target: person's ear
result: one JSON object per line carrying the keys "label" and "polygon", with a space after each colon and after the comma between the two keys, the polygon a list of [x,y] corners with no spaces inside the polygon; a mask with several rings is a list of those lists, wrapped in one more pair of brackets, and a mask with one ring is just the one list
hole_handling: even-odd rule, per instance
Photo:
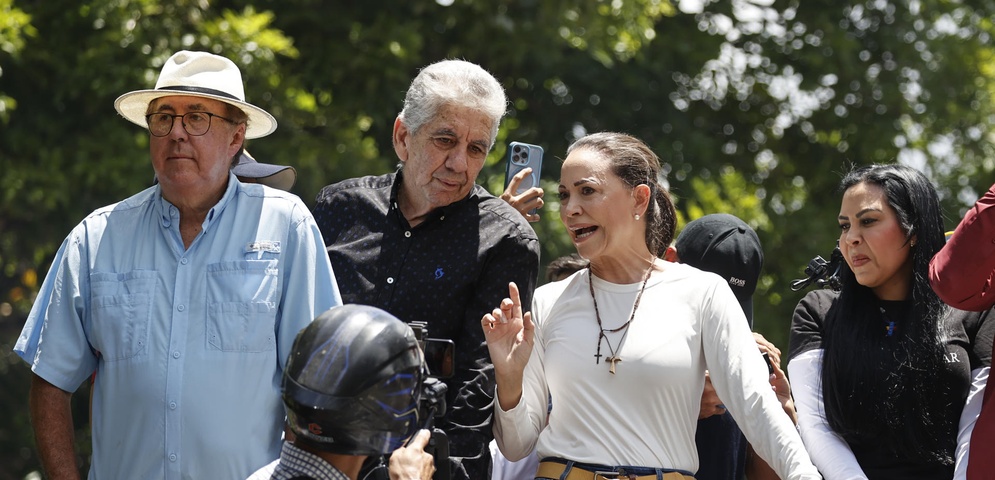
{"label": "person's ear", "polygon": [[632,193],[634,204],[634,211],[632,212],[634,216],[644,217],[649,205],[651,194],[651,190],[649,186],[645,184],[641,184],[632,189]]}
{"label": "person's ear", "polygon": [[246,123],[241,123],[236,126],[233,132],[231,141],[228,148],[228,158],[232,158],[243,146],[245,139]]}
{"label": "person's ear", "polygon": [[665,260],[674,263],[679,263],[680,261],[677,250],[675,246],[668,246],[664,253],[663,258]]}
{"label": "person's ear", "polygon": [[394,122],[392,139],[394,148],[399,160],[403,163],[407,161],[408,157],[408,142],[411,138],[410,132],[400,117],[397,117]]}

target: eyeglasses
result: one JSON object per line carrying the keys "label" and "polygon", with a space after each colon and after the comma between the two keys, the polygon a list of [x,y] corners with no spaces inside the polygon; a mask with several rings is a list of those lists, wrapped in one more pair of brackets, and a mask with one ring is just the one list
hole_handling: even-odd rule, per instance
{"label": "eyeglasses", "polygon": [[189,112],[185,114],[180,115],[165,113],[155,113],[146,115],[146,119],[149,131],[153,136],[162,137],[168,135],[171,131],[175,122],[175,118],[180,117],[183,127],[187,134],[194,136],[201,136],[207,133],[210,129],[212,116],[234,124],[233,120],[214,114],[207,112]]}

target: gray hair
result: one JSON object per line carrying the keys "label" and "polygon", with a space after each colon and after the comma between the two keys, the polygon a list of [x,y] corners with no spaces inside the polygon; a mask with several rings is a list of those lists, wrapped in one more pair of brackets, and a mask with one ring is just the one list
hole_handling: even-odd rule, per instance
{"label": "gray hair", "polygon": [[489,148],[494,146],[501,118],[507,112],[507,100],[502,86],[491,74],[478,65],[462,60],[443,60],[424,67],[411,83],[405,97],[403,110],[398,116],[413,134],[437,115],[440,109],[446,106],[466,107],[486,114],[493,121]]}

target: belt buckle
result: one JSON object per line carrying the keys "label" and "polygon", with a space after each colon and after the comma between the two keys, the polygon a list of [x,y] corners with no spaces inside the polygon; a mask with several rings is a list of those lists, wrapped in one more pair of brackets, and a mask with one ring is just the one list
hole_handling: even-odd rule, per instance
{"label": "belt buckle", "polygon": [[594,471],[594,480],[615,480],[623,478],[619,472],[613,471]]}

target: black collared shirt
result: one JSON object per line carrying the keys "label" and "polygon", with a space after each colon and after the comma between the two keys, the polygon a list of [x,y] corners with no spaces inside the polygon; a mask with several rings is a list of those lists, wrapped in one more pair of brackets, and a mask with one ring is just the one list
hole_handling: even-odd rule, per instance
{"label": "black collared shirt", "polygon": [[435,210],[418,227],[411,228],[396,204],[402,173],[357,178],[324,187],[318,195],[314,215],[328,249],[343,302],[379,306],[405,322],[425,321],[429,337],[453,339],[456,350],[456,372],[447,382],[447,414],[439,426],[449,435],[451,456],[462,461],[463,474],[455,463],[453,478],[489,479],[491,426],[494,387],[493,372],[479,320],[508,296],[508,283],[514,281],[520,287],[522,304],[528,310],[538,277],[539,245],[535,232],[518,211],[477,184],[465,199]]}

